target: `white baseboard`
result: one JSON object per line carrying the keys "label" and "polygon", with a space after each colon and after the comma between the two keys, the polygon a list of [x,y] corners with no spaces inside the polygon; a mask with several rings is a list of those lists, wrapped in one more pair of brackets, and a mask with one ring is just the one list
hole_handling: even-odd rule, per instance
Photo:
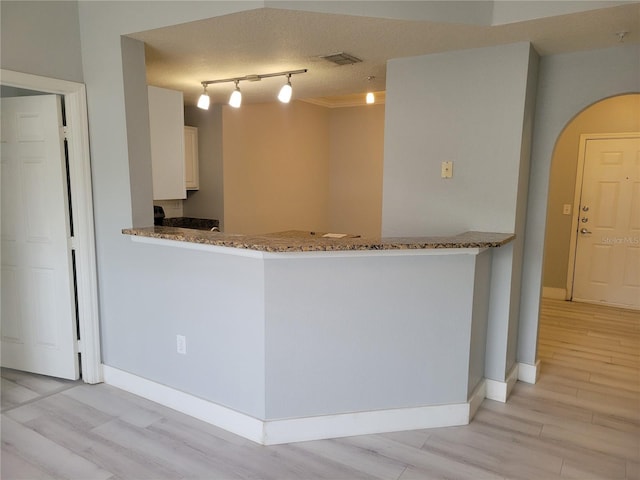
{"label": "white baseboard", "polygon": [[264,445],[272,445],[286,443],[361,435],[441,427],[465,425],[469,423],[469,403],[442,405],[384,410],[291,419],[270,421],[265,422],[265,432]]}
{"label": "white baseboard", "polygon": [[475,414],[485,396],[485,381],[481,382],[471,395],[467,403],[381,410],[280,420],[261,420],[129,373],[115,368],[104,365],[104,378],[106,383],[204,421],[263,445],[273,445],[285,443],[359,435],[439,427],[467,425]]}
{"label": "white baseboard", "polygon": [[566,300],[567,291],[563,288],[543,287],[542,296],[545,298],[561,300]]}
{"label": "white baseboard", "polygon": [[535,384],[539,378],[540,370],[540,359],[533,365],[522,363],[518,363],[518,380],[522,381],[526,383]]}
{"label": "white baseboard", "polygon": [[105,383],[150,400],[154,402],[209,423],[258,443],[262,443],[264,436],[264,426],[262,421],[250,416],[199,398],[172,388],[103,364],[104,379]]}
{"label": "white baseboard", "polygon": [[519,365],[517,363],[509,373],[504,381],[500,381],[489,379],[485,379],[486,385],[486,398],[504,403],[506,402],[518,378]]}

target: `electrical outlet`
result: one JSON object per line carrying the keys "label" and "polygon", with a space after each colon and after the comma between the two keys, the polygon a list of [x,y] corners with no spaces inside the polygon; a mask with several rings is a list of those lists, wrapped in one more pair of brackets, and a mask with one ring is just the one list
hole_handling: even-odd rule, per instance
{"label": "electrical outlet", "polygon": [[453,161],[446,161],[441,163],[441,178],[452,178]]}
{"label": "electrical outlet", "polygon": [[186,355],[186,337],[182,335],[177,335],[176,337],[176,341],[177,353],[180,354]]}

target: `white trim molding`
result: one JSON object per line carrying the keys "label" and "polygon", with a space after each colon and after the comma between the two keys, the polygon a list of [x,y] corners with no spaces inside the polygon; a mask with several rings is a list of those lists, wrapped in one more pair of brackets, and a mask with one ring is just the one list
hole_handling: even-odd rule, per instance
{"label": "white trim molding", "polygon": [[462,425],[468,424],[475,414],[485,396],[485,381],[480,382],[466,403],[380,410],[277,420],[262,420],[121,370],[103,364],[105,383],[137,395],[196,418],[263,445],[268,445],[378,433]]}
{"label": "white trim molding", "polygon": [[517,363],[511,370],[504,381],[500,381],[489,379],[485,379],[486,387],[486,398],[504,403],[506,402],[518,378],[519,366]]}
{"label": "white trim molding", "polygon": [[518,380],[526,383],[533,384],[537,383],[540,373],[540,360],[537,360],[534,365],[523,363],[518,363]]}
{"label": "white trim molding", "polygon": [[542,296],[544,298],[562,300],[567,300],[567,290],[564,288],[547,287],[543,287]]}

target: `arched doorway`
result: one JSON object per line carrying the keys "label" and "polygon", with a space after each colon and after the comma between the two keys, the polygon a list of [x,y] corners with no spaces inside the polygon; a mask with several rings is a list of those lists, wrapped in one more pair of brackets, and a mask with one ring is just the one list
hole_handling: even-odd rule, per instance
{"label": "arched doorway", "polygon": [[573,235],[576,181],[578,170],[581,135],[590,134],[612,134],[640,131],[640,94],[626,94],[603,99],[589,106],[577,114],[563,129],[556,142],[551,162],[544,247],[543,282],[543,298],[570,299],[572,278],[573,252],[572,246],[576,243]]}

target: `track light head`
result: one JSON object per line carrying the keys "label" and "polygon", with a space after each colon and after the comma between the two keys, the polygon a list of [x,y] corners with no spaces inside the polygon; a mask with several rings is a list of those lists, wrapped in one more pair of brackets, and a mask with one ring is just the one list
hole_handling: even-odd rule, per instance
{"label": "track light head", "polygon": [[281,89],[278,95],[278,100],[283,103],[289,103],[291,99],[292,95],[292,88],[290,80],[292,74],[288,74],[287,77],[287,82]]}
{"label": "track light head", "polygon": [[242,96],[241,92],[239,88],[239,80],[235,80],[235,85],[236,85],[235,89],[232,93],[229,100],[229,105],[234,108],[238,108],[241,106],[242,100]]}
{"label": "track light head", "polygon": [[[375,102],[375,96],[373,92],[374,91],[371,91],[367,92],[365,100],[366,100],[366,104],[374,104]],[[376,78],[374,77],[376,76],[369,76],[368,75],[367,80],[369,83]]]}
{"label": "track light head", "polygon": [[210,103],[210,98],[207,92],[206,88],[206,84],[203,83],[203,92],[200,96],[197,103],[198,108],[205,109],[203,110],[208,110]]}

